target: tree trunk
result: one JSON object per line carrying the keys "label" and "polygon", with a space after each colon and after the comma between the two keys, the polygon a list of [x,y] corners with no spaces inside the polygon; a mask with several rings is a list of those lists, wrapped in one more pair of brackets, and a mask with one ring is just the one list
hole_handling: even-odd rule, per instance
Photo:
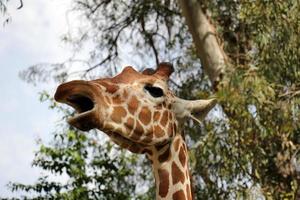
{"label": "tree trunk", "polygon": [[221,76],[224,72],[225,68],[226,56],[223,50],[219,44],[217,40],[216,33],[214,26],[211,24],[206,16],[203,12],[201,5],[198,0],[179,0],[179,4],[182,10],[182,14],[186,20],[189,30],[192,35],[193,41],[195,45],[198,57],[200,58],[203,68],[206,74],[207,74],[213,85],[215,87],[220,80]]}

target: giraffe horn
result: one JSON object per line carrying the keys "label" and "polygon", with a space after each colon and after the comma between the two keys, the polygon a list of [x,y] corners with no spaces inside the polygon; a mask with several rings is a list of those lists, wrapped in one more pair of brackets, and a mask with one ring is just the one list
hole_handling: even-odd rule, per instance
{"label": "giraffe horn", "polygon": [[208,113],[215,105],[217,102],[217,100],[213,98],[214,99],[202,100],[185,100],[180,98],[176,98],[174,105],[174,111],[179,118],[191,117],[192,119],[196,119],[193,115],[198,116],[196,117],[201,119],[200,120],[204,119],[204,118]]}
{"label": "giraffe horn", "polygon": [[157,75],[161,77],[166,80],[168,79],[170,75],[174,72],[174,68],[172,64],[168,62],[163,62],[159,64],[155,72],[155,75]]}

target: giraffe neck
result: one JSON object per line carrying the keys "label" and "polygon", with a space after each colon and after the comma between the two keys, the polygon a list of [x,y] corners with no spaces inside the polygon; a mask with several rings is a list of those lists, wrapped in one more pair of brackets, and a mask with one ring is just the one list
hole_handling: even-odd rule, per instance
{"label": "giraffe neck", "polygon": [[188,166],[188,155],[186,146],[185,142],[183,138],[180,134],[176,134],[174,138],[170,143],[163,146],[153,147],[152,151],[148,156],[152,163],[153,172],[155,177],[156,191],[156,199],[159,200],[167,199],[180,200],[188,200],[192,199],[191,181]]}

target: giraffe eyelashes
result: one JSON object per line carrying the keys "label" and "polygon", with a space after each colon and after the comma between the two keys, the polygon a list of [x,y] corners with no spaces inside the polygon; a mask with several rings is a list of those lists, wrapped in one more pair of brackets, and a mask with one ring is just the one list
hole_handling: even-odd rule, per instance
{"label": "giraffe eyelashes", "polygon": [[144,86],[144,90],[148,92],[151,96],[155,98],[162,97],[164,94],[163,90],[161,88],[157,87],[156,87],[148,84]]}

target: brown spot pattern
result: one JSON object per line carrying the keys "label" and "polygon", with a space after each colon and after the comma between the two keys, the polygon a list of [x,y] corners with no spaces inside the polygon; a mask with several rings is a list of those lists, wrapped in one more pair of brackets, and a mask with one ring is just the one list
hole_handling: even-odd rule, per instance
{"label": "brown spot pattern", "polygon": [[148,149],[145,149],[141,152],[147,154],[150,156],[154,155],[153,154],[152,151]]}
{"label": "brown spot pattern", "polygon": [[106,82],[101,82],[101,85],[105,87],[107,92],[112,94],[116,92],[119,88],[117,85],[113,85]]}
{"label": "brown spot pattern", "polygon": [[117,123],[121,123],[123,117],[125,117],[127,113],[125,109],[123,107],[119,106],[116,107],[115,106],[111,117],[113,121]]}
{"label": "brown spot pattern", "polygon": [[159,151],[166,145],[163,145],[159,144],[161,145],[156,145],[155,147],[157,151]]}
{"label": "brown spot pattern", "polygon": [[163,137],[164,136],[164,132],[162,128],[161,130],[161,127],[159,125],[155,125],[154,128],[154,133],[157,138]]}
{"label": "brown spot pattern", "polygon": [[127,119],[126,126],[129,128],[133,128],[134,124],[134,119],[130,117],[130,118]]}
{"label": "brown spot pattern", "polygon": [[153,120],[154,122],[159,120],[160,116],[160,112],[159,111],[155,111],[153,116]]}
{"label": "brown spot pattern", "polygon": [[180,190],[178,191],[173,194],[173,200],[185,200],[185,198],[186,200],[185,195],[183,190]]}
{"label": "brown spot pattern", "polygon": [[185,175],[184,174],[179,168],[175,162],[173,162],[172,165],[172,172],[173,184],[175,184],[179,182],[180,182],[184,183],[185,179]]}
{"label": "brown spot pattern", "polygon": [[144,143],[151,143],[153,139],[153,134],[149,134],[145,135],[145,136],[142,141]]}
{"label": "brown spot pattern", "polygon": [[144,133],[144,129],[142,125],[140,124],[138,120],[136,120],[136,124],[135,131],[142,135]]}
{"label": "brown spot pattern", "polygon": [[118,104],[117,105],[122,103],[122,100],[120,95],[117,95],[113,97],[112,100],[114,104]]}
{"label": "brown spot pattern", "polygon": [[181,147],[179,153],[179,159],[183,167],[185,166],[186,162],[186,158],[185,151],[184,153],[183,147]]}
{"label": "brown spot pattern", "polygon": [[[168,128],[168,134],[169,136],[173,135],[173,128],[172,123],[169,123]],[[174,132],[174,134],[175,134],[175,133]]]}
{"label": "brown spot pattern", "polygon": [[158,158],[159,162],[162,162],[160,163],[167,161],[170,155],[170,148],[168,148],[165,150],[166,151],[162,153]]}
{"label": "brown spot pattern", "polygon": [[160,122],[163,127],[166,126],[168,119],[168,112],[169,111],[165,110],[162,117]]}
{"label": "brown spot pattern", "polygon": [[137,121],[136,122],[136,126],[132,135],[131,138],[135,140],[139,140],[142,135],[144,132],[144,130],[140,123]]}
{"label": "brown spot pattern", "polygon": [[136,111],[138,107],[139,103],[139,102],[136,97],[137,96],[132,96],[128,104],[128,109],[131,114],[134,114]]}
{"label": "brown spot pattern", "polygon": [[159,183],[159,194],[161,198],[166,197],[167,193],[168,195],[169,185],[169,174],[167,170],[162,169],[158,169]]}
{"label": "brown spot pattern", "polygon": [[180,140],[181,139],[177,138],[174,143],[174,147],[176,152],[177,152],[179,148]]}
{"label": "brown spot pattern", "polygon": [[132,146],[127,147],[131,152],[135,153],[139,153],[140,151],[140,150],[139,146],[134,145],[130,145]]}
{"label": "brown spot pattern", "polygon": [[139,118],[142,123],[146,125],[150,123],[151,119],[151,112],[147,107],[143,107],[141,110],[141,112],[139,114]]}

